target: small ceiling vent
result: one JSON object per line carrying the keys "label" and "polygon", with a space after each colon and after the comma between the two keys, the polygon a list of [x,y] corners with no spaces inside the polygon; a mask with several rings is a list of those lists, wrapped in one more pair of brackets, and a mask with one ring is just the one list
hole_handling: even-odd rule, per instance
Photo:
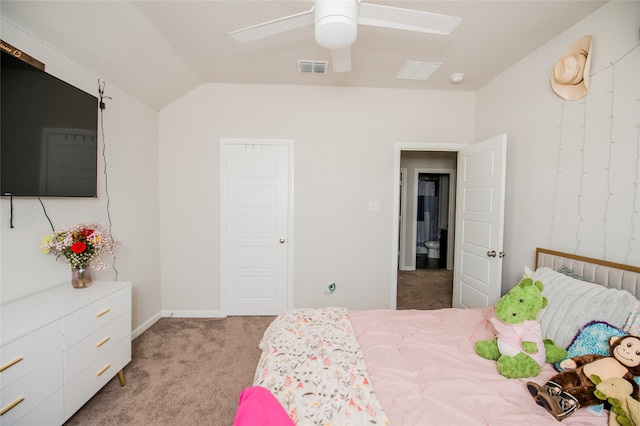
{"label": "small ceiling vent", "polygon": [[428,80],[432,75],[443,63],[429,62],[408,61],[397,75],[397,79],[414,80]]}
{"label": "small ceiling vent", "polygon": [[308,60],[298,60],[298,72],[304,74],[327,74],[328,61]]}

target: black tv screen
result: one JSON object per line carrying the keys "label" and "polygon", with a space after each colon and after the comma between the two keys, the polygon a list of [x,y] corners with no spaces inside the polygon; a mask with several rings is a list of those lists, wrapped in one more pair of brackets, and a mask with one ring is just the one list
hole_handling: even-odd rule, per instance
{"label": "black tv screen", "polygon": [[78,197],[97,197],[97,144],[98,102],[97,98],[3,51],[1,58],[0,93],[0,194],[7,196]]}

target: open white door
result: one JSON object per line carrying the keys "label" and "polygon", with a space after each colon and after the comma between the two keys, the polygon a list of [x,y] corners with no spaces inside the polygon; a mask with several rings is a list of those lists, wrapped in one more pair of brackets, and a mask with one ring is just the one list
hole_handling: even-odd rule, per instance
{"label": "open white door", "polygon": [[464,308],[476,308],[495,304],[501,296],[502,259],[504,255],[503,247],[506,159],[506,135],[502,134],[487,140],[474,144],[459,151],[458,162],[458,177],[456,211],[456,227],[453,296],[453,307]]}
{"label": "open white door", "polygon": [[222,139],[221,200],[222,204],[221,239],[221,266],[222,308],[225,315],[270,315],[279,314],[290,307],[290,272],[291,224],[289,219],[291,192],[291,142],[274,140],[249,140]]}

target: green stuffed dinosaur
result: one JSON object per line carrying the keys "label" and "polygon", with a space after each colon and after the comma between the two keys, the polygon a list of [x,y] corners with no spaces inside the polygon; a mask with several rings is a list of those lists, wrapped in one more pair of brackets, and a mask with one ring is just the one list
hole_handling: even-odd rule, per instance
{"label": "green stuffed dinosaur", "polygon": [[557,346],[549,339],[542,339],[542,334],[540,326],[536,319],[538,312],[548,305],[548,300],[542,296],[543,283],[539,281],[533,282],[532,278],[524,278],[520,283],[499,299],[495,307],[495,317],[489,319],[496,331],[496,337],[492,340],[481,340],[475,343],[476,353],[484,358],[497,361],[497,366],[499,373],[508,378],[520,378],[536,376],[541,372],[542,365],[546,362],[550,363],[560,361],[566,357],[566,350]]}
{"label": "green stuffed dinosaur", "polygon": [[594,395],[601,400],[610,402],[611,407],[609,421],[609,426],[636,426],[640,425],[640,401],[638,401],[631,396],[633,392],[633,386],[628,380],[617,377],[611,378],[603,381],[596,375],[592,375],[591,379],[596,385],[596,389]]}

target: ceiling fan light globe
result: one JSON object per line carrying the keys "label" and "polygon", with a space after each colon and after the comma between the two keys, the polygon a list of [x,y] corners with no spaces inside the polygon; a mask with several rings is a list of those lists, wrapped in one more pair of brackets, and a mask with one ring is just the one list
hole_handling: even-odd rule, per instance
{"label": "ceiling fan light globe", "polygon": [[341,49],[351,46],[355,41],[357,36],[358,16],[358,4],[356,0],[317,0],[314,9],[315,37],[318,44],[324,48],[332,50]]}
{"label": "ceiling fan light globe", "polygon": [[357,23],[347,17],[339,16],[330,16],[318,21],[315,26],[315,37],[318,44],[323,47],[330,50],[346,48],[350,46],[355,42],[357,35]]}

